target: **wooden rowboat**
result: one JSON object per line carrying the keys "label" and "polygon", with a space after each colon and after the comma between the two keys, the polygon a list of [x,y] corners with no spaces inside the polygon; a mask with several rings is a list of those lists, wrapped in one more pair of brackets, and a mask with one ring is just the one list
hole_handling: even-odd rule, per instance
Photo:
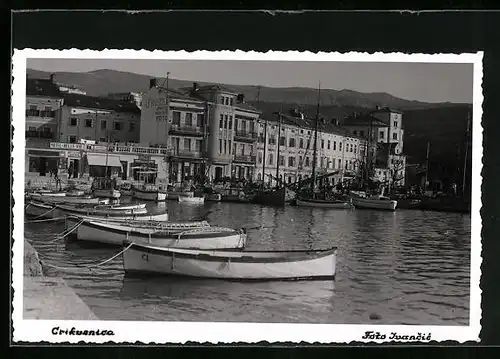
{"label": "wooden rowboat", "polygon": [[394,211],[397,206],[397,201],[389,198],[382,195],[377,195],[368,197],[364,197],[357,195],[351,195],[351,199],[353,206],[357,208],[370,209],[376,209]]}
{"label": "wooden rowboat", "polygon": [[242,230],[236,230],[228,228],[207,226],[202,223],[194,223],[192,224],[180,222],[164,223],[162,228],[134,226],[117,223],[88,220],[80,220],[76,218],[71,220],[77,227],[77,238],[80,240],[100,243],[121,246],[124,240],[128,240],[135,243],[152,244],[159,247],[182,248],[227,249],[240,249],[244,247],[246,242],[246,233]]}
{"label": "wooden rowboat", "polygon": [[132,191],[132,196],[135,198],[143,200],[147,200],[151,201],[162,202],[166,200],[167,194],[164,192],[158,190],[152,189],[145,189],[133,188]]}
{"label": "wooden rowboat", "polygon": [[183,196],[177,198],[179,203],[194,204],[204,204],[205,198],[203,197],[181,197]]}
{"label": "wooden rowboat", "polygon": [[89,196],[71,196],[67,195],[63,196],[49,196],[37,194],[32,194],[27,198],[47,203],[55,203],[78,204],[105,204],[109,203],[109,198],[101,198]]}
{"label": "wooden rowboat", "polygon": [[130,204],[124,204],[108,205],[110,204],[104,205],[100,205],[94,207],[96,208],[103,209],[116,210],[118,211],[129,210],[145,209],[147,204],[132,204],[128,203]]}
{"label": "wooden rowboat", "polygon": [[196,249],[184,249],[164,248],[125,241],[124,245],[126,249],[123,254],[123,261],[124,269],[127,274],[140,273],[171,275],[177,275],[191,277],[236,280],[276,280],[335,279],[337,248],[322,250],[298,251],[215,251]]}

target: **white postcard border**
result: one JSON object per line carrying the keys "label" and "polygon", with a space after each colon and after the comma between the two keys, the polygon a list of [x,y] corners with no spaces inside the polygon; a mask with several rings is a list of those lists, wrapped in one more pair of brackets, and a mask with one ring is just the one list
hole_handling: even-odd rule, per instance
{"label": "white postcard border", "polygon": [[[313,343],[387,342],[393,332],[400,336],[397,341],[418,341],[422,342],[451,340],[459,342],[478,341],[481,328],[481,291],[480,287],[481,269],[481,232],[482,224],[480,212],[481,207],[482,159],[482,81],[483,73],[482,64],[483,52],[458,54],[362,53],[358,52],[340,53],[318,53],[293,51],[264,53],[237,51],[198,51],[192,52],[178,51],[114,50],[101,51],[72,49],[64,50],[15,49],[13,57],[12,107],[13,141],[13,195],[15,202],[13,209],[14,216],[12,272],[14,341],[30,342],[73,343],[81,342],[98,343],[112,342],[119,343],[183,343],[187,342],[212,343],[300,342]],[[24,186],[24,150],[25,136],[24,130],[26,81],[26,62],[27,58],[148,59],[232,60],[374,62],[471,63],[474,67],[473,94],[473,122],[471,240],[470,315],[469,326],[418,326],[322,324],[180,322],[85,321],[45,320],[24,320],[23,314]],[[83,330],[112,331],[113,335],[74,335]],[[380,334],[363,338],[368,331]],[[52,334],[61,330],[67,334]]]}

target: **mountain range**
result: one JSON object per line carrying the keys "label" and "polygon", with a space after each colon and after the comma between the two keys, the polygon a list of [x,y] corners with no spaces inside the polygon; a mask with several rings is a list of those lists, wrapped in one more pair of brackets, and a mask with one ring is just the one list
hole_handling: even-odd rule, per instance
{"label": "mountain range", "polygon": [[[354,112],[366,112],[378,106],[386,106],[403,111],[403,123],[405,130],[405,142],[404,149],[410,163],[425,163],[427,142],[431,144],[430,167],[431,175],[441,178],[445,177],[451,179],[459,173],[463,165],[464,141],[467,124],[467,118],[472,108],[472,104],[438,103],[428,103],[403,99],[386,93],[362,93],[350,90],[342,90],[322,89],[320,93],[321,115],[329,119],[336,118],[341,120]],[[280,88],[243,85],[221,84],[235,92],[244,94],[246,101],[260,109],[265,116],[270,116],[275,111],[282,110],[286,111],[299,105],[308,116],[315,116],[319,90],[311,88]],[[116,92],[144,92],[148,89],[151,76],[105,69],[86,72],[73,73],[67,72],[54,72],[54,80],[58,83],[74,86],[86,91],[88,95],[101,96]],[[170,78],[167,85],[173,89],[193,86],[193,81],[174,79]],[[49,78],[51,73],[27,68],[27,76],[31,78]],[[166,79],[157,79],[160,84],[165,84]],[[200,86],[214,83],[198,82]]]}

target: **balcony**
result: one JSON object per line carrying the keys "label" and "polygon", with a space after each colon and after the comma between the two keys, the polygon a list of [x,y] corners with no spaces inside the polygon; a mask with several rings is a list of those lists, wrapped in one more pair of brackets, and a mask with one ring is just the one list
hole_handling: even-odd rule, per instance
{"label": "balcony", "polygon": [[255,164],[256,162],[256,156],[250,155],[234,155],[233,157],[233,161],[236,163]]}
{"label": "balcony", "polygon": [[107,152],[105,151],[120,153],[140,154],[151,155],[157,155],[164,156],[172,154],[172,150],[168,148],[152,147],[144,147],[132,145],[107,144],[107,145],[88,144],[72,143],[55,142],[51,142],[49,147],[52,149],[67,150],[76,150],[92,152]]}
{"label": "balcony", "polygon": [[173,149],[171,153],[172,158],[173,157],[180,158],[196,158],[201,159],[202,155],[201,151],[181,150],[177,149]]}
{"label": "balcony", "polygon": [[199,127],[191,126],[189,126],[171,125],[171,127],[169,131],[169,134],[174,135],[179,135],[196,136],[200,136],[200,137],[204,135],[203,128]]}
{"label": "balcony", "polygon": [[25,131],[25,137],[28,138],[44,139],[48,139],[53,140],[54,138],[55,137],[53,132],[35,131],[31,131],[27,130],[29,131]]}
{"label": "balcony", "polygon": [[255,142],[257,139],[257,132],[245,131],[236,130],[234,136],[234,140],[244,142]]}

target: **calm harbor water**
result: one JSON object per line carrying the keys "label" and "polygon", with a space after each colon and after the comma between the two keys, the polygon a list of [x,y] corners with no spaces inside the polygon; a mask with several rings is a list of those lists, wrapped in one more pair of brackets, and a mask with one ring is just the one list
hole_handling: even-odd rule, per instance
{"label": "calm harbor water", "polygon": [[297,249],[338,247],[337,276],[335,281],[313,281],[246,283],[214,280],[174,279],[169,278],[141,279],[124,277],[121,256],[97,268],[82,268],[77,265],[94,264],[119,252],[121,248],[110,248],[69,240],[50,242],[40,234],[61,233],[64,225],[60,223],[26,225],[25,234],[46,262],[60,268],[45,268],[46,276],[62,276],[101,320],[110,320],[286,322],[351,324],[386,324],[468,325],[469,317],[471,215],[403,210],[392,212],[364,210],[343,211],[289,207],[284,209],[232,203],[207,203],[201,207],[169,201],[158,206],[167,206],[172,220],[207,219],[214,225],[248,228],[248,249]]}

